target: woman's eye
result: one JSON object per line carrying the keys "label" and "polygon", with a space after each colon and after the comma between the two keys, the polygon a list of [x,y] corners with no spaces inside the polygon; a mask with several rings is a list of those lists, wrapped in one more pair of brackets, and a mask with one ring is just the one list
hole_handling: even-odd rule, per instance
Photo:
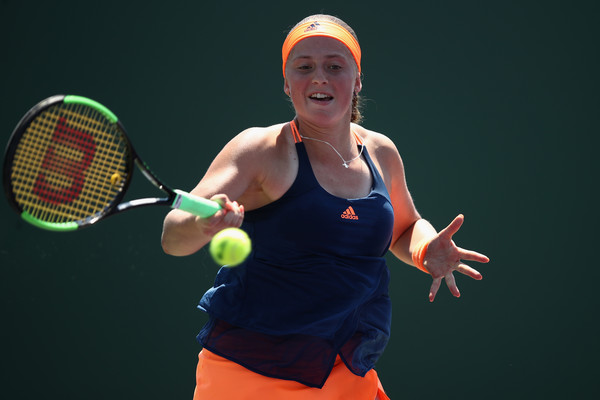
{"label": "woman's eye", "polygon": [[332,70],[338,70],[342,69],[342,66],[341,65],[333,64],[328,67]]}

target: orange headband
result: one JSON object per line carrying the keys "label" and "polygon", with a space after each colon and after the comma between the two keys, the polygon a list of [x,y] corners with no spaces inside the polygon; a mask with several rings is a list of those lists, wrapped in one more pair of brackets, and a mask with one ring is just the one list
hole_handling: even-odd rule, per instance
{"label": "orange headband", "polygon": [[306,38],[316,36],[328,37],[336,39],[343,43],[350,51],[357,65],[359,74],[361,71],[360,63],[361,59],[361,50],[358,41],[344,28],[338,24],[330,21],[315,21],[301,24],[289,33],[285,40],[282,48],[283,70],[283,74],[285,78],[285,69],[288,56],[292,49],[297,43]]}

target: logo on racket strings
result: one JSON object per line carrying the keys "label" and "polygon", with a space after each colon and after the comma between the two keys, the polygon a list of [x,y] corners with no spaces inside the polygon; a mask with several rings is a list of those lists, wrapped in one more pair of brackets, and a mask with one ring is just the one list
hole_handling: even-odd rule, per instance
{"label": "logo on racket strings", "polygon": [[[80,194],[83,188],[85,179],[84,173],[90,165],[93,160],[96,149],[96,145],[91,135],[87,133],[68,126],[64,117],[60,117],[52,137],[52,144],[48,146],[46,153],[42,162],[41,168],[32,191],[44,201],[55,204],[66,204],[76,199]],[[53,180],[48,177],[51,176],[60,176],[59,180],[66,182],[66,186],[57,186],[53,184]],[[56,149],[60,146],[69,149],[69,154],[75,154],[75,157],[67,157]]]}

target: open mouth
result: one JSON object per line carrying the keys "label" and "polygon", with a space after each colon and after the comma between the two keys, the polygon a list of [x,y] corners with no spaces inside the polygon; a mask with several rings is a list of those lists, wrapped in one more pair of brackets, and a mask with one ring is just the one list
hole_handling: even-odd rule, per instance
{"label": "open mouth", "polygon": [[327,94],[323,93],[314,93],[309,96],[310,99],[318,101],[329,101],[333,99],[333,97]]}

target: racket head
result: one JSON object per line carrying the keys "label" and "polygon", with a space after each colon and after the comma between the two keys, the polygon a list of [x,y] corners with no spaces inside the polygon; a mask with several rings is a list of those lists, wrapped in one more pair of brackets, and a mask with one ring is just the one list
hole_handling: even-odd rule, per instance
{"label": "racket head", "polygon": [[135,155],[124,128],[116,116],[104,106],[85,97],[58,95],[44,100],[33,107],[21,120],[13,131],[5,151],[3,170],[3,181],[5,192],[11,205],[24,220],[40,228],[56,231],[68,231],[92,224],[111,213],[123,198],[131,180]]}

